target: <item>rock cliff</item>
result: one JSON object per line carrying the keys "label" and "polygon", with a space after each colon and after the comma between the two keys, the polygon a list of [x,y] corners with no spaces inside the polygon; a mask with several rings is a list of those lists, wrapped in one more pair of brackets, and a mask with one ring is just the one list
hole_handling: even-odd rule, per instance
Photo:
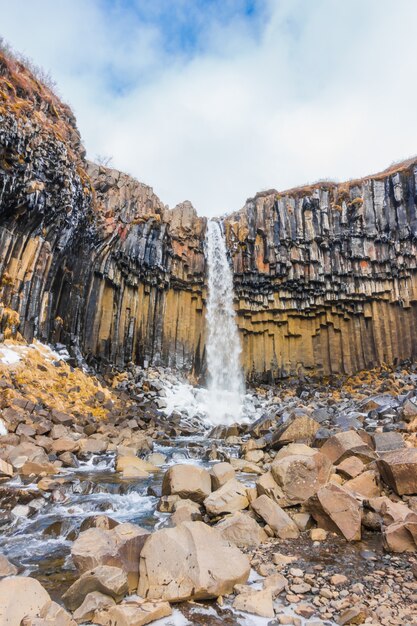
{"label": "rock cliff", "polygon": [[[0,55],[0,333],[5,329],[12,309],[20,314],[20,331],[28,340],[35,336],[45,341],[63,342],[92,361],[122,366],[130,361],[168,365],[200,373],[204,371],[205,235],[206,219],[198,217],[189,201],[169,210],[147,186],[122,173],[87,162],[72,112],[20,63]],[[416,288],[417,161],[408,161],[374,176],[344,184],[322,183],[279,193],[274,190],[258,194],[239,211],[224,219],[227,243],[234,266],[237,317],[242,339],[244,367],[249,378],[278,377],[309,371],[320,374],[347,373],[386,362],[391,363],[415,357],[417,346]]]}

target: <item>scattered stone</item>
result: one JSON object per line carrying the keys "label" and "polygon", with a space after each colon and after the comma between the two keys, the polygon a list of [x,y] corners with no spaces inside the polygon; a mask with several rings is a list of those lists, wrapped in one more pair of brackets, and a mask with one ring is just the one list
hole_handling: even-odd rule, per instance
{"label": "scattered stone", "polygon": [[246,492],[246,486],[234,478],[233,478],[211,494],[204,500],[204,505],[208,513],[213,516],[228,513],[232,513],[246,508],[249,506],[249,502]]}
{"label": "scattered stone", "polygon": [[267,588],[262,590],[248,590],[247,592],[239,594],[235,599],[232,606],[237,610],[243,611],[263,617],[274,617],[274,611],[272,593],[271,589]]}
{"label": "scattered stone", "polygon": [[10,562],[4,555],[0,554],[0,578],[3,578],[9,576],[15,576],[18,572],[18,571],[17,567]]}
{"label": "scattered stone", "polygon": [[211,477],[208,471],[201,467],[184,464],[178,464],[169,468],[165,474],[162,485],[162,495],[177,495],[182,498],[192,500],[200,503],[204,501],[211,492]]}
{"label": "scattered stone", "polygon": [[105,610],[99,611],[95,614],[94,623],[103,626],[142,626],[171,615],[172,610],[168,602],[136,602],[131,600]]}
{"label": "scattered stone", "polygon": [[221,463],[217,463],[212,466],[210,473],[211,477],[212,488],[213,492],[221,487],[231,479],[235,478],[235,471],[233,467],[230,463],[223,462]]}
{"label": "scattered stone", "polygon": [[96,591],[87,594],[82,603],[73,614],[75,621],[80,624],[87,621],[93,621],[93,619],[95,612],[115,605],[115,602],[113,598],[100,592]]}
{"label": "scattered stone", "polygon": [[311,497],[307,502],[306,507],[319,525],[321,527],[332,532],[336,532],[343,535],[349,541],[357,541],[361,539],[361,509],[360,505],[354,496],[346,488],[330,483],[318,490],[316,495]]}
{"label": "scattered stone", "polygon": [[51,602],[51,598],[47,592],[38,581],[31,577],[17,576],[11,576],[0,580],[0,624],[3,626],[20,626],[24,618],[37,617],[42,609]]}
{"label": "scattered stone", "polygon": [[267,535],[258,523],[246,513],[236,512],[232,515],[224,519],[214,527],[218,530],[223,538],[241,548],[246,547],[255,547],[267,540]]}
{"label": "scattered stone", "polygon": [[100,528],[91,528],[81,533],[72,546],[71,553],[74,563],[80,573],[91,570],[101,565],[109,565],[121,568],[126,574],[128,578],[129,590],[133,590],[137,587],[139,571],[139,557],[145,541],[149,535],[149,532],[131,523],[122,523],[109,530],[104,530]]}
{"label": "scattered stone", "polygon": [[315,494],[320,487],[328,482],[332,471],[332,464],[329,459],[318,451],[311,448],[303,444],[291,444],[280,451],[276,456],[271,467],[272,476],[284,493],[286,498],[292,505],[304,502],[310,497]]}
{"label": "scattered stone", "polygon": [[377,463],[382,477],[386,484],[390,486],[399,495],[408,495],[417,494],[417,448],[405,448],[385,453],[381,459]]}
{"label": "scattered stone", "polygon": [[272,529],[276,537],[283,539],[297,538],[299,536],[299,532],[298,528],[291,518],[288,516],[282,508],[265,495],[262,495],[252,502],[251,506],[254,510]]}
{"label": "scattered stone", "polygon": [[121,569],[117,567],[106,565],[102,565],[88,572],[86,572],[78,579],[73,584],[63,595],[62,599],[67,607],[72,611],[76,610],[83,602],[86,596],[91,592],[98,591],[105,595],[111,596],[116,602],[121,600],[124,595],[128,593],[128,582],[126,573]]}
{"label": "scattered stone", "polygon": [[312,541],[325,541],[327,538],[328,532],[322,528],[315,528],[310,530],[310,537]]}
{"label": "scattered stone", "polygon": [[327,456],[334,465],[336,465],[351,456],[355,456],[361,459],[366,464],[373,460],[375,458],[375,454],[371,448],[367,446],[357,432],[351,430],[339,433],[338,433],[327,440],[320,449],[321,453]]}

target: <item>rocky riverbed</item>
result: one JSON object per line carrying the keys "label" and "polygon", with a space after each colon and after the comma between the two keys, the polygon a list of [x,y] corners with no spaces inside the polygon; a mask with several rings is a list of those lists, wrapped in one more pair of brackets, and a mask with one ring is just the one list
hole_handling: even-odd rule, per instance
{"label": "rocky riverbed", "polygon": [[248,390],[242,423],[213,427],[205,419],[201,401],[203,391],[192,387],[171,370],[131,366],[124,371],[111,368],[98,374],[87,367],[76,367],[64,347],[10,341],[0,345],[0,443],[1,495],[0,624],[34,626],[82,624],[123,625],[217,625],[334,624],[417,625],[417,447],[417,368],[412,365],[368,371],[349,378],[289,380],[277,386],[266,385]]}

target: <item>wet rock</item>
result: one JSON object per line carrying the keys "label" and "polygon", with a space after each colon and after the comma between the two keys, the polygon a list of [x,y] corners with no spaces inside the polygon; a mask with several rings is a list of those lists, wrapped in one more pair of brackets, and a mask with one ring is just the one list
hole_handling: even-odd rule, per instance
{"label": "wet rock", "polygon": [[102,610],[97,612],[94,619],[96,624],[103,626],[142,626],[171,615],[172,610],[168,602],[143,602],[130,600],[106,610]]}
{"label": "wet rock", "polygon": [[73,611],[80,607],[86,597],[89,593],[97,591],[105,595],[111,596],[116,602],[121,600],[128,591],[127,574],[117,567],[106,565],[101,565],[93,570],[83,573],[63,595],[62,598],[67,608]]}
{"label": "wet rock", "polygon": [[235,477],[235,470],[230,463],[223,462],[221,463],[217,463],[213,465],[210,471],[212,487],[213,491],[217,490],[230,480]]}
{"label": "wet rock", "polygon": [[213,516],[228,513],[232,513],[247,508],[249,504],[246,491],[246,486],[234,478],[232,478],[221,487],[215,491],[212,492],[204,501],[204,505],[208,513]]}
{"label": "wet rock", "polygon": [[158,453],[152,453],[147,457],[147,461],[151,464],[155,466],[159,467],[165,464],[167,459],[167,458],[164,454]]}
{"label": "wet rock", "polygon": [[73,614],[73,617],[78,624],[89,621],[93,621],[93,619],[95,612],[115,605],[115,602],[113,598],[100,592],[96,591],[87,594],[82,603]]}
{"label": "wet rock", "polygon": [[362,460],[364,463],[368,463],[375,458],[375,453],[366,445],[358,434],[353,429],[345,432],[339,433],[329,438],[320,449],[321,453],[327,456],[332,463],[336,465],[351,456],[355,456]]}
{"label": "wet rock", "polygon": [[222,538],[234,544],[239,548],[250,547],[255,547],[267,540],[267,535],[258,523],[248,513],[236,512],[232,515],[228,516],[220,522],[214,527],[221,534]]}
{"label": "wet rock", "polygon": [[249,587],[244,593],[240,593],[235,599],[232,606],[237,610],[246,612],[268,618],[275,616],[273,604],[272,593],[270,589],[254,590]]}
{"label": "wet rock", "polygon": [[162,495],[177,495],[182,498],[192,500],[201,503],[211,492],[211,478],[209,472],[201,467],[183,464],[178,464],[169,468],[165,474],[162,485]]}
{"label": "wet rock", "polygon": [[360,505],[354,496],[346,489],[334,484],[330,483],[320,488],[316,494],[309,499],[305,506],[312,515],[320,527],[327,530],[341,534],[349,541],[357,541],[361,539],[361,509]]}
{"label": "wet rock", "polygon": [[385,453],[382,458],[378,461],[378,467],[382,477],[386,484],[390,486],[399,495],[408,495],[417,494],[417,448],[405,448]]}
{"label": "wet rock", "polygon": [[246,582],[250,569],[249,560],[238,549],[222,539],[216,530],[200,522],[186,522],[176,527],[157,531],[147,539],[141,554],[138,594],[145,598],[175,602],[190,599],[205,599],[214,598],[231,593],[235,584]]}
{"label": "wet rock", "polygon": [[149,535],[149,532],[131,523],[122,523],[109,530],[104,530],[100,528],[91,528],[81,533],[72,546],[71,553],[74,564],[81,573],[91,570],[101,565],[111,565],[122,569],[127,574],[129,591],[137,587],[139,568],[139,558],[145,541]]}
{"label": "wet rock", "polygon": [[298,528],[291,518],[285,513],[281,507],[265,495],[261,495],[251,503],[251,506],[254,510],[270,527],[273,531],[276,537],[283,539],[290,539],[299,537],[299,532]]}
{"label": "wet rock", "polygon": [[297,504],[303,502],[316,493],[318,489],[329,481],[332,471],[332,464],[327,457],[320,452],[303,444],[292,444],[281,450],[276,456],[271,467],[271,472],[273,477],[284,493],[289,504]]}
{"label": "wet rock", "polygon": [[106,515],[92,515],[94,516],[87,517],[82,523],[80,527],[80,532],[86,531],[91,528],[98,528],[104,530],[110,530],[117,526],[119,522],[111,518]]}
{"label": "wet rock", "polygon": [[32,618],[37,617],[42,609],[51,602],[50,596],[38,581],[32,578],[22,576],[18,577],[13,576],[0,580],[0,623],[6,626],[20,626],[25,617]]}

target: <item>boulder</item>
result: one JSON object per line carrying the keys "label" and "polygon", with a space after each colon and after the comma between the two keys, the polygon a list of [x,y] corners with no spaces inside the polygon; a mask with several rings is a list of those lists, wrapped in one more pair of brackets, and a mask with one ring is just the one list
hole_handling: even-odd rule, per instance
{"label": "boulder", "polygon": [[89,621],[93,621],[93,617],[95,612],[115,605],[115,602],[113,598],[100,592],[96,591],[87,594],[82,603],[73,614],[73,617],[78,624]]}
{"label": "boulder", "polygon": [[280,506],[283,507],[288,506],[288,502],[283,491],[276,482],[270,470],[261,476],[260,476],[256,482],[256,490],[258,496],[262,495],[266,495],[270,498]]}
{"label": "boulder", "polygon": [[0,624],[3,626],[20,626],[22,621],[26,617],[37,617],[42,609],[51,602],[50,596],[38,581],[29,577],[21,577],[13,576],[0,580]]}
{"label": "boulder", "polygon": [[162,486],[162,495],[177,495],[182,498],[191,500],[201,503],[211,492],[211,477],[208,471],[201,467],[185,464],[178,464],[169,468],[164,476]]}
{"label": "boulder", "polygon": [[116,463],[116,471],[123,473],[123,477],[148,477],[150,472],[154,472],[158,471],[158,467],[147,461],[141,459],[136,456],[130,455],[125,456],[118,456]]}
{"label": "boulder", "polygon": [[72,584],[70,588],[63,594],[62,598],[67,608],[74,612],[83,602],[86,596],[92,592],[98,591],[105,595],[111,596],[114,600],[119,601],[128,593],[128,582],[126,573],[121,569],[117,567],[106,565],[101,565],[88,572],[86,572]]}
{"label": "boulder", "polygon": [[247,547],[255,547],[267,540],[267,535],[261,526],[248,513],[235,512],[234,514],[227,517],[217,524],[214,528],[218,530],[223,539],[232,543],[240,548]]}
{"label": "boulder", "polygon": [[176,602],[191,599],[204,599],[215,598],[231,593],[235,584],[247,582],[250,570],[249,559],[235,546],[222,539],[217,530],[201,522],[186,522],[176,527],[157,531],[148,537],[141,554],[138,593],[143,598]]}
{"label": "boulder", "polygon": [[235,477],[235,471],[233,467],[230,463],[223,462],[221,463],[217,463],[212,466],[210,473],[211,477],[212,489],[214,491],[220,488],[227,482]]}
{"label": "boulder", "polygon": [[122,523],[109,530],[98,528],[91,528],[81,533],[72,546],[71,552],[73,561],[79,572],[83,573],[93,569],[100,565],[109,565],[121,568],[126,574],[128,579],[129,591],[137,587],[139,571],[139,556],[149,532],[131,523]]}
{"label": "boulder", "polygon": [[358,458],[354,456],[347,458],[340,463],[337,467],[337,472],[345,478],[350,479],[360,475],[366,468],[365,464]]}
{"label": "boulder", "polygon": [[231,464],[234,469],[241,472],[260,475],[263,474],[263,470],[259,466],[254,463],[250,461],[244,460],[246,459],[231,458],[230,461]]}
{"label": "boulder", "polygon": [[405,443],[401,433],[393,431],[388,432],[374,433],[372,437],[375,450],[380,454],[386,452],[400,449],[405,447]]}
{"label": "boulder", "polygon": [[247,591],[239,594],[235,599],[232,606],[237,610],[246,612],[267,618],[271,618],[275,615],[274,611],[272,593],[271,589],[255,590],[249,587]]}
{"label": "boulder", "polygon": [[320,449],[321,453],[327,456],[334,465],[337,465],[345,459],[351,456],[355,456],[359,458],[366,464],[375,459],[375,454],[368,445],[367,446],[357,432],[351,430],[335,434],[327,440]]}
{"label": "boulder", "polygon": [[378,460],[378,467],[384,482],[388,485],[399,495],[408,495],[417,494],[417,448],[404,448],[385,453],[382,458]]}
{"label": "boulder", "polygon": [[39,612],[38,617],[25,617],[20,626],[77,626],[77,625],[70,615],[65,609],[55,602],[50,601]]}
{"label": "boulder", "polygon": [[298,442],[311,443],[320,427],[319,423],[307,415],[293,415],[275,430],[270,437],[266,436],[265,438],[270,447],[275,448],[279,448],[288,444]]}
{"label": "boulder", "polygon": [[114,606],[106,610],[99,611],[95,614],[94,623],[103,626],[142,626],[171,615],[172,610],[168,602],[144,602],[131,600],[124,602],[118,606]]}
{"label": "boulder", "polygon": [[10,562],[4,555],[0,554],[0,578],[3,578],[8,576],[12,576],[17,575],[18,571],[17,567]]}
{"label": "boulder", "polygon": [[12,477],[14,472],[13,466],[2,459],[0,459],[0,477],[6,476],[7,477]]}
{"label": "boulder", "polygon": [[211,494],[204,500],[204,505],[209,515],[215,516],[227,513],[232,513],[247,508],[249,504],[246,492],[246,486],[234,478],[233,478]]}
{"label": "boulder", "polygon": [[332,464],[328,458],[320,452],[303,444],[292,444],[282,449],[276,456],[271,467],[271,473],[276,482],[284,493],[287,500],[291,505],[298,504],[303,502],[316,493],[318,489],[329,481],[332,471]]}
{"label": "boulder", "polygon": [[415,552],[417,549],[417,513],[410,511],[403,520],[397,521],[383,528],[383,540],[385,549],[389,551],[398,552]]}
{"label": "boulder", "polygon": [[378,482],[378,476],[376,472],[372,470],[369,470],[352,479],[345,482],[343,486],[353,492],[365,498],[372,498],[380,496],[380,488]]}
{"label": "boulder", "polygon": [[329,531],[341,534],[349,541],[356,541],[361,539],[361,508],[359,503],[350,491],[345,488],[330,482],[329,484],[320,488],[317,493],[308,500],[305,507],[312,515],[320,527]]}
{"label": "boulder", "polygon": [[200,507],[197,503],[190,500],[180,500],[174,504],[174,512],[172,516],[170,521],[172,525],[177,525],[186,521],[194,521],[201,520],[202,518]]}
{"label": "boulder", "polygon": [[297,538],[299,535],[298,527],[282,508],[272,500],[265,495],[261,495],[252,502],[251,506],[254,510],[269,526],[273,531],[276,537],[283,539]]}

